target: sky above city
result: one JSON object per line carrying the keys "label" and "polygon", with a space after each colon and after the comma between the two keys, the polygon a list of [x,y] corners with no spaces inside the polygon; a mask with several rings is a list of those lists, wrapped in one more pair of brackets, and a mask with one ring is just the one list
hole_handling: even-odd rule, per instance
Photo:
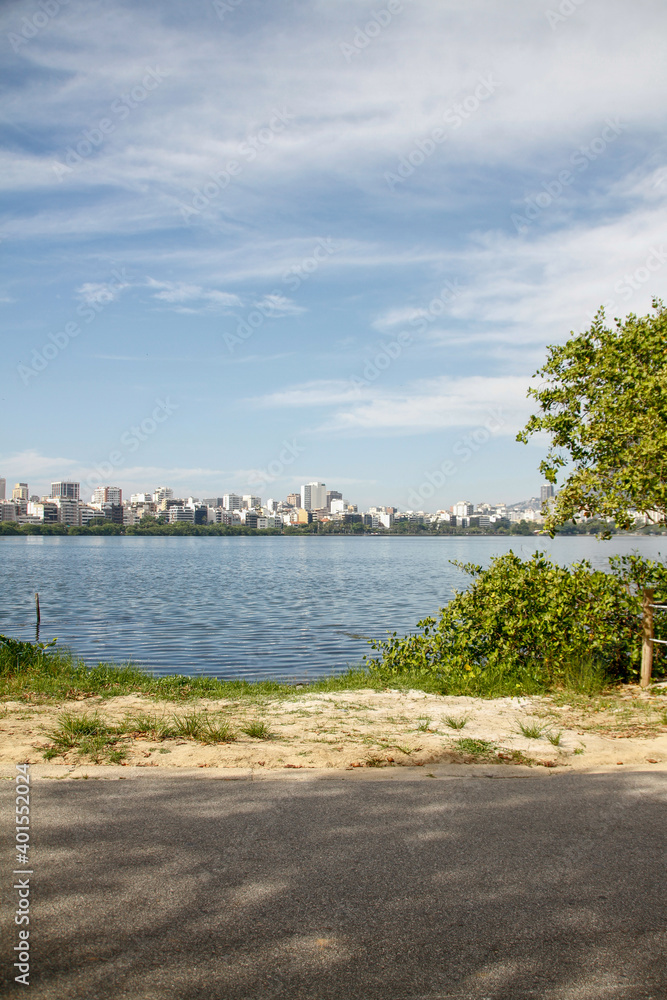
{"label": "sky above city", "polygon": [[610,318],[646,313],[667,288],[666,7],[660,0],[375,0],[158,0],[19,0],[0,10],[0,40],[6,72],[2,113],[2,334],[0,474],[42,495],[53,479],[79,479],[85,500],[97,484],[121,485],[126,494],[170,485],[176,495],[210,497],[233,491],[282,498],[305,481],[320,480],[352,502],[437,510],[462,499],[510,503],[538,494],[545,441],[518,444],[514,437],[532,411],[526,392],[550,345],[586,328],[601,304]]}

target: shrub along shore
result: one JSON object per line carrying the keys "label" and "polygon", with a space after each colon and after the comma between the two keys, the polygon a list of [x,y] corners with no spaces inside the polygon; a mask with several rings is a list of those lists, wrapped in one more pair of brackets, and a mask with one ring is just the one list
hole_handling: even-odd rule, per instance
{"label": "shrub along shore", "polygon": [[[58,698],[99,695],[107,698],[132,693],[170,700],[202,698],[277,697],[293,695],[296,686],[314,693],[365,688],[412,688],[438,694],[487,698],[538,694],[564,689],[594,694],[611,685],[635,682],[639,676],[641,653],[641,594],[648,585],[654,589],[657,604],[667,599],[667,566],[633,556],[610,558],[610,572],[592,569],[587,560],[562,568],[538,552],[525,561],[510,552],[493,560],[487,569],[472,564],[458,565],[472,576],[472,584],[442,609],[439,616],[422,619],[413,633],[371,642],[375,653],[356,669],[303,684],[265,680],[253,682],[176,674],[158,677],[132,665],[86,665],[67,650],[58,649],[55,640],[48,644],[23,642],[0,636],[0,697],[5,699]],[[653,676],[664,676],[664,657],[657,646]]]}

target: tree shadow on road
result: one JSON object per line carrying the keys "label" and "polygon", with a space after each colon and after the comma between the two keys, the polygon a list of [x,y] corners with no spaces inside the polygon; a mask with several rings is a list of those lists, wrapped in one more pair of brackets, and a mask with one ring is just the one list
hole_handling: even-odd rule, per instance
{"label": "tree shadow on road", "polygon": [[[663,957],[665,919],[663,862],[665,781],[660,775],[589,775],[516,778],[503,777],[454,780],[402,777],[398,780],[343,778],[251,781],[162,777],[132,781],[38,782],[33,793],[35,888],[32,913],[33,998],[167,1000],[274,998],[333,1000],[435,1000],[439,998],[506,1000],[528,997],[640,1000],[667,995],[667,977]],[[4,983],[6,996],[19,994],[11,969]]]}

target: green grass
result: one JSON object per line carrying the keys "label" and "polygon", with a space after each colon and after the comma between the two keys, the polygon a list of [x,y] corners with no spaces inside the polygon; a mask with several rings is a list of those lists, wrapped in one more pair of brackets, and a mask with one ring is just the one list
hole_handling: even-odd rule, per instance
{"label": "green grass", "polygon": [[427,718],[420,718],[417,723],[416,731],[421,732],[428,732],[432,721],[431,719],[426,717]]}
{"label": "green grass", "polygon": [[[104,699],[133,694],[164,701],[183,703],[205,700],[222,700],[240,706],[261,706],[271,699],[294,699],[313,695],[363,689],[408,691],[412,689],[442,695],[464,695],[490,699],[500,697],[549,693],[555,699],[575,700],[581,704],[600,698],[603,689],[611,696],[619,689],[619,685],[609,683],[600,669],[587,663],[574,664],[556,688],[548,686],[537,667],[520,671],[495,668],[464,676],[445,677],[441,674],[407,670],[391,674],[361,666],[338,675],[291,683],[268,680],[253,682],[176,674],[157,677],[131,664],[100,663],[89,667],[65,649],[54,648],[40,649],[32,643],[0,642],[0,702],[11,700],[34,704],[97,696]],[[447,718],[446,723],[452,728],[458,728]],[[356,708],[345,703],[345,710]]]}
{"label": "green grass", "polygon": [[538,723],[528,722],[518,722],[518,731],[527,738],[534,739],[540,739],[544,733],[544,726]]}
{"label": "green grass", "polygon": [[554,746],[560,746],[562,734],[561,732],[553,733],[555,732],[547,732],[546,735],[546,739]]}
{"label": "green grass", "polygon": [[452,729],[457,730],[463,729],[469,720],[469,716],[461,716],[457,717],[453,716],[445,716],[444,721],[447,726]]}
{"label": "green grass", "polygon": [[277,738],[264,721],[253,721],[241,728],[241,731],[252,738],[263,740],[271,740]]}
{"label": "green grass", "polygon": [[125,756],[124,748],[116,748],[116,743],[120,734],[116,728],[108,725],[97,715],[74,715],[70,713],[62,713],[55,728],[47,734],[52,744],[42,753],[46,761],[62,755],[76,748],[78,756],[88,758],[97,764],[113,755],[116,763]]}
{"label": "green grass", "polygon": [[495,743],[481,739],[467,738],[460,738],[455,743],[456,749],[467,756],[488,759],[492,756],[495,749]]}

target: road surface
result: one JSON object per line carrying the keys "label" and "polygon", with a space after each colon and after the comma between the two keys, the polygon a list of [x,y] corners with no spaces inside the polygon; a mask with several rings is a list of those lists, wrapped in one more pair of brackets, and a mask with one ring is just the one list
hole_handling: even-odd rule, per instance
{"label": "road surface", "polygon": [[436,768],[319,775],[303,772],[256,781],[204,772],[113,780],[35,780],[31,796],[33,851],[30,987],[15,984],[8,957],[15,942],[13,877],[14,791],[9,780],[0,781],[4,996],[28,996],[33,1000],[205,1000],[445,1000],[522,1000],[665,1000],[667,994],[665,849],[667,774],[648,772],[557,775],[508,767]]}

